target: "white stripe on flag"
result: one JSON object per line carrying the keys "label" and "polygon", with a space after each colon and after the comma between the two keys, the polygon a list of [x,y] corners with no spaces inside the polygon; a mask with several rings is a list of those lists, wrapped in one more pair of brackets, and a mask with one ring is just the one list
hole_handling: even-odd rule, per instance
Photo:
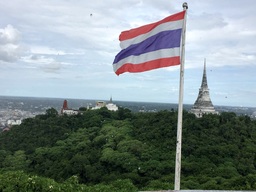
{"label": "white stripe on flag", "polygon": [[147,53],[136,56],[130,56],[125,58],[121,60],[117,63],[114,63],[113,67],[115,71],[120,68],[123,64],[128,63],[134,64],[134,65],[142,63],[149,61],[158,59],[162,58],[166,58],[171,57],[180,56],[180,47],[176,47],[178,48],[164,49],[163,49]]}

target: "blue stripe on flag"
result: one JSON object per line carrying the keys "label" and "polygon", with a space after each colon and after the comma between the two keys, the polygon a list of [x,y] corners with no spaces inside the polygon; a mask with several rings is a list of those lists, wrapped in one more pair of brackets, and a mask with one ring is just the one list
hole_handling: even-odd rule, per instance
{"label": "blue stripe on flag", "polygon": [[180,47],[181,34],[182,30],[183,29],[175,29],[177,30],[165,31],[164,31],[152,36],[138,44],[133,44],[125,49],[124,49],[116,55],[114,62],[115,63],[129,56],[133,55],[137,56],[146,53],[162,49],[166,49],[171,48]]}

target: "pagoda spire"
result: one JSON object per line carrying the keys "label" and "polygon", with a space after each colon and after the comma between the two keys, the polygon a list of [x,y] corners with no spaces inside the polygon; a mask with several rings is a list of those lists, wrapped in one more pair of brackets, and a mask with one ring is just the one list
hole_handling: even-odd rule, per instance
{"label": "pagoda spire", "polygon": [[207,81],[206,70],[206,59],[204,59],[204,68],[202,81],[201,86],[201,88],[204,87],[208,89]]}
{"label": "pagoda spire", "polygon": [[217,114],[217,113],[214,108],[214,107],[210,98],[210,95],[207,82],[206,67],[206,59],[204,59],[204,67],[202,81],[201,86],[199,90],[199,93],[197,99],[194,104],[190,112],[194,113],[197,117],[202,117],[203,114],[209,114],[207,113]]}

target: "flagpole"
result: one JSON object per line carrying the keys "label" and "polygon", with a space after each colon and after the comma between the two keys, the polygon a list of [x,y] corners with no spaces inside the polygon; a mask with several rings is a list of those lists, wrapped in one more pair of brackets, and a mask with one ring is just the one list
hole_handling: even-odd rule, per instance
{"label": "flagpole", "polygon": [[181,61],[180,70],[180,79],[179,98],[178,113],[177,132],[176,154],[175,169],[175,177],[174,190],[180,190],[180,185],[181,165],[181,153],[182,133],[182,125],[183,105],[183,99],[184,79],[184,70],[185,50],[185,41],[186,25],[186,21],[188,5],[185,1],[182,6],[183,6],[183,10],[187,11],[185,13],[183,26],[182,39]]}

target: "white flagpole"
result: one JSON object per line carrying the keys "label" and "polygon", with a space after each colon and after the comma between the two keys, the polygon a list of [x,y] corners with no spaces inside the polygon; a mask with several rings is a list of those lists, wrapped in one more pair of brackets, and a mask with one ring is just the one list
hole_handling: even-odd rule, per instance
{"label": "white flagpole", "polygon": [[183,10],[187,11],[185,13],[183,26],[182,39],[182,47],[181,56],[180,75],[180,79],[179,98],[178,113],[177,132],[176,154],[175,171],[175,177],[174,190],[180,190],[180,185],[181,165],[181,153],[182,133],[182,125],[183,105],[183,99],[184,79],[184,70],[185,50],[185,40],[186,26],[186,22],[187,12],[188,6],[186,2],[184,3],[183,4]]}

